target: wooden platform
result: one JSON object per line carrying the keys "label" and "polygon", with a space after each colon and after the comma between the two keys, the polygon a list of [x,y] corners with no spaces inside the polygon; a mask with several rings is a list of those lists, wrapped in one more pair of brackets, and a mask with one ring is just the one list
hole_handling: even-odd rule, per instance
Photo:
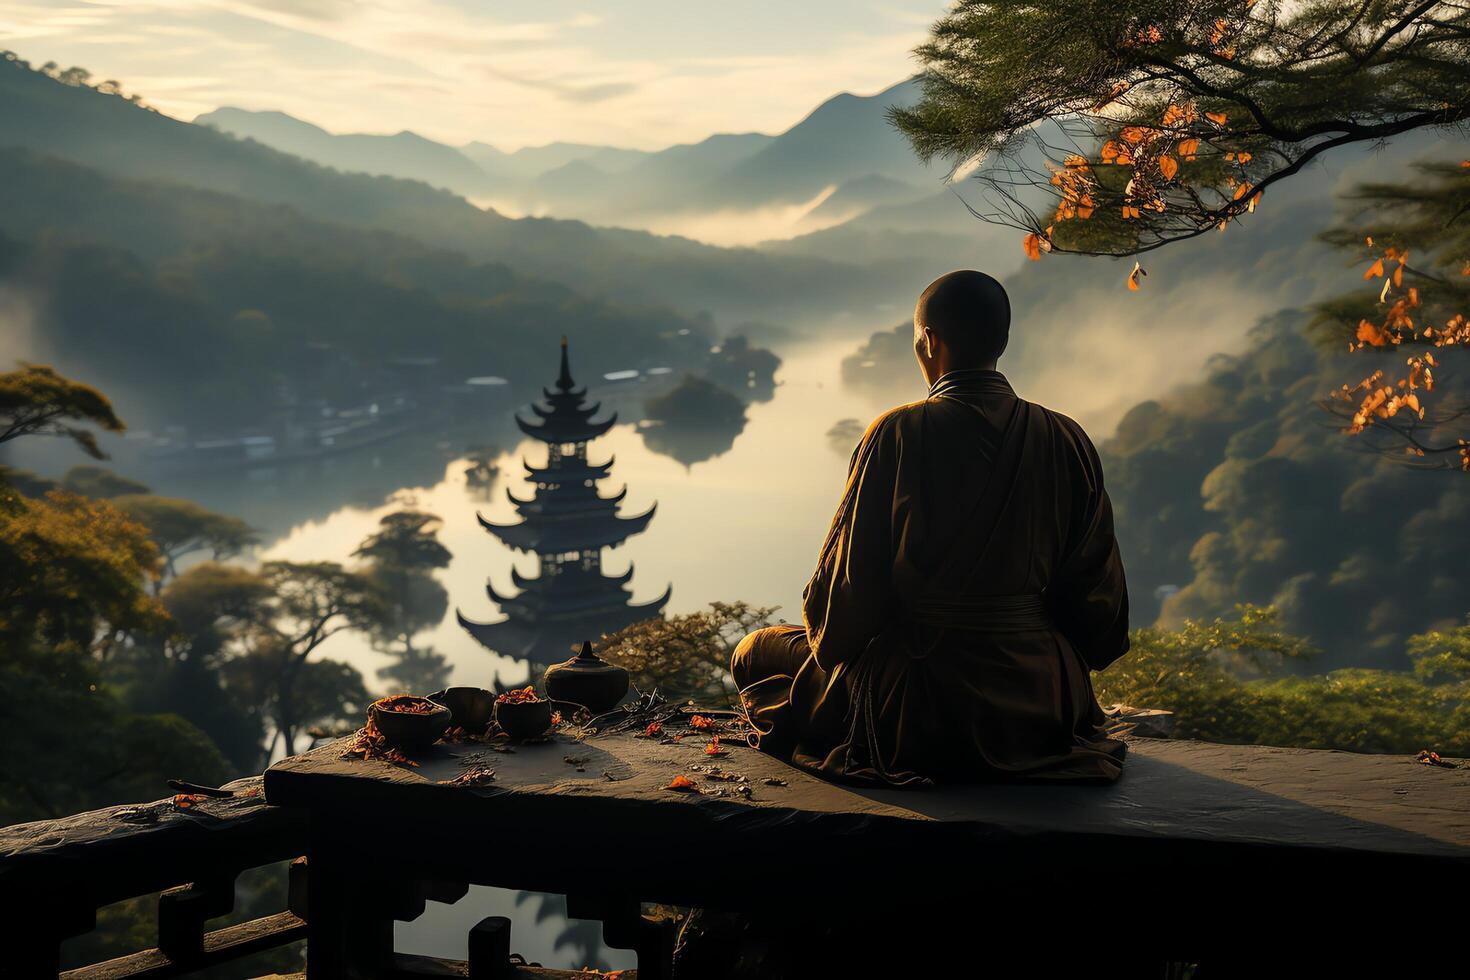
{"label": "wooden platform", "polygon": [[[340,757],[336,744],[278,763],[264,777],[269,803],[311,811],[314,842],[335,851],[341,863],[355,853],[380,868],[418,867],[426,875],[453,875],[483,884],[569,893],[604,892],[675,904],[824,916],[871,915],[877,902],[912,910],[964,902],[990,929],[1044,931],[1067,906],[1108,900],[1148,908],[1147,924],[1179,960],[1238,945],[1242,920],[1339,929],[1347,907],[1374,921],[1373,941],[1405,944],[1437,915],[1422,902],[1470,869],[1470,768],[1442,769],[1404,757],[1133,739],[1123,778],[1115,786],[1025,785],[954,786],[931,791],[855,790],[820,781],[741,745],[712,760],[696,738],[675,745],[617,735],[580,743],[564,738],[501,755],[476,745],[441,745],[419,758],[419,769]],[[473,764],[496,768],[496,780],[483,788],[467,788],[447,783]],[[745,776],[750,799],[697,769],[708,764]],[[700,793],[679,793],[666,787],[679,774],[693,778]]]}
{"label": "wooden platform", "polygon": [[[1451,866],[1470,863],[1470,766],[1443,770],[1407,757],[1147,739],[1132,739],[1123,779],[1108,787],[1039,784],[951,786],[927,791],[854,789],[824,782],[743,746],[732,746],[723,760],[706,757],[703,740],[671,744],[616,735],[579,743],[564,737],[502,755],[479,746],[441,744],[418,758],[420,769],[342,757],[335,743],[276,764],[264,776],[267,802],[283,807],[383,808],[382,819],[402,819],[405,807],[421,818],[479,816],[498,833],[534,832],[538,818],[662,838],[671,846],[707,844],[710,832],[727,842],[744,833],[769,839],[783,828],[818,828],[829,834],[872,834],[875,842],[896,836],[947,837],[957,829],[975,840],[1020,842],[1042,836],[1087,837],[1119,847],[1190,843],[1326,852],[1342,856],[1425,858]],[[445,785],[472,764],[496,769],[494,783],[477,789]],[[735,783],[711,781],[694,767],[712,765],[746,776],[751,798],[738,796]],[[696,780],[700,793],[678,793],[665,788],[679,774]]]}

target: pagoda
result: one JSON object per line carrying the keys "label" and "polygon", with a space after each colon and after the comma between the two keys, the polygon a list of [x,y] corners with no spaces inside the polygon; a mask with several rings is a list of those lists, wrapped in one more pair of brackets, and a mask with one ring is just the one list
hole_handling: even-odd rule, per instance
{"label": "pagoda", "polygon": [[481,526],[514,550],[536,554],[540,570],[535,577],[523,577],[513,566],[510,575],[519,592],[512,596],[502,595],[487,581],[487,592],[506,617],[491,623],[475,623],[456,611],[460,624],[485,647],[497,653],[541,665],[565,658],[573,645],[660,615],[670,596],[671,588],[655,601],[634,605],[628,584],[634,572],[631,563],[624,574],[603,575],[602,548],[614,548],[649,525],[657,504],[637,516],[621,516],[618,510],[627,486],[612,496],[600,496],[597,484],[608,477],[614,460],[593,464],[587,457],[587,443],[605,434],[616,422],[616,412],[604,420],[593,421],[600,405],[585,402],[586,388],[577,388],[570,372],[566,338],[562,338],[560,372],[553,390],[543,389],[547,404],[529,406],[538,420],[515,419],[522,433],[548,444],[547,465],[538,469],[523,459],[528,481],[536,488],[528,500],[506,493],[522,520],[513,524],[496,524],[477,514]]}

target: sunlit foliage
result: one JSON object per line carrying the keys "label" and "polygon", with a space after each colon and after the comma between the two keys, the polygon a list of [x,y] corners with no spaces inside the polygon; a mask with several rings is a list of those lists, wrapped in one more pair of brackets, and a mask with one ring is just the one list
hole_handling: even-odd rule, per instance
{"label": "sunlit foliage", "polygon": [[755,606],[739,601],[731,603],[713,602],[708,611],[639,622],[605,637],[598,647],[599,656],[629,670],[632,685],[643,692],[658,689],[670,699],[692,699],[703,705],[729,705],[738,692],[729,673],[730,659],[736,645],[747,633],[768,625],[777,608]]}
{"label": "sunlit foliage", "polygon": [[923,99],[912,109],[893,111],[892,118],[923,159],[942,158],[959,168],[985,156],[976,176],[988,193],[981,217],[1025,231],[1023,247],[1032,260],[1049,250],[1128,256],[1220,228],[1255,209],[1263,192],[1337,146],[1386,139],[1420,127],[1453,125],[1470,116],[1470,9],[1459,3],[1329,0],[1301,4],[1264,0],[1211,0],[1189,3],[1000,0],[961,0],[939,20],[918,55],[925,68]]}
{"label": "sunlit foliage", "polygon": [[1355,384],[1344,384],[1322,404],[1344,422],[1344,431],[1372,449],[1392,454],[1414,466],[1439,467],[1449,465],[1470,473],[1470,424],[1466,423],[1467,405],[1443,402],[1436,394],[1436,374],[1448,349],[1470,344],[1470,161],[1421,163],[1416,169],[1418,179],[1398,184],[1367,184],[1349,197],[1355,209],[1351,219],[1323,236],[1341,248],[1362,254],[1366,266],[1361,278],[1372,287],[1318,307],[1317,328],[1355,351],[1381,354],[1378,366]]}
{"label": "sunlit foliage", "polygon": [[68,438],[93,458],[105,458],[92,431],[77,423],[88,423],[109,432],[121,432],[126,427],[115,414],[108,399],[93,387],[64,377],[49,366],[23,363],[19,369],[0,374],[0,444],[28,435],[46,435]]}
{"label": "sunlit foliage", "polygon": [[[1355,669],[1316,675],[1297,674],[1317,653],[1306,640],[1279,631],[1274,609],[1241,605],[1234,616],[1206,622],[1189,621],[1179,630],[1148,628],[1134,632],[1131,653],[1094,678],[1099,700],[1174,711],[1173,737],[1225,742],[1411,754],[1426,748],[1450,755],[1470,755],[1470,686],[1462,682],[1437,684],[1410,672]],[[1414,637],[1410,649],[1439,650],[1445,640]]]}

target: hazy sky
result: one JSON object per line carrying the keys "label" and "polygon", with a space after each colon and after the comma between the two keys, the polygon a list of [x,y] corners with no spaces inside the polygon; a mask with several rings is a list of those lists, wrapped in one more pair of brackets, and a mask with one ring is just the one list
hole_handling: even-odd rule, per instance
{"label": "hazy sky", "polygon": [[407,129],[455,144],[479,139],[507,148],[561,139],[654,148],[723,131],[779,131],[793,124],[822,99],[843,90],[871,95],[913,73],[911,51],[947,4],[944,0],[682,0],[582,0],[144,0],[0,0],[0,44],[36,64],[51,61],[88,68],[98,79],[115,79],[159,109],[186,119],[222,105],[283,110],[337,131],[392,132]]}

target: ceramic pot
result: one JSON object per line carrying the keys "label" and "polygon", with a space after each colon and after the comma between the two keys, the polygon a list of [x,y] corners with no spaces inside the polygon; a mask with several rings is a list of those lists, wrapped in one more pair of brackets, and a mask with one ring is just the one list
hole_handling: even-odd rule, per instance
{"label": "ceramic pot", "polygon": [[496,701],[494,705],[494,717],[499,726],[510,738],[519,740],[533,738],[543,735],[551,727],[552,711],[552,704],[547,698],[534,701]]}
{"label": "ceramic pot", "polygon": [[376,728],[390,744],[405,751],[420,750],[429,747],[443,735],[448,728],[453,713],[446,707],[431,701],[434,710],[422,713],[395,711],[382,707],[376,702],[369,706],[369,716]]}
{"label": "ceramic pot", "polygon": [[429,700],[442,704],[452,712],[451,727],[459,727],[470,733],[478,733],[483,731],[491,719],[496,696],[493,691],[472,687],[452,687],[428,696]]}
{"label": "ceramic pot", "polygon": [[608,711],[617,705],[628,693],[629,679],[627,670],[595,657],[591,641],[585,641],[576,657],[547,668],[544,677],[544,688],[551,699],[582,705],[595,715]]}

